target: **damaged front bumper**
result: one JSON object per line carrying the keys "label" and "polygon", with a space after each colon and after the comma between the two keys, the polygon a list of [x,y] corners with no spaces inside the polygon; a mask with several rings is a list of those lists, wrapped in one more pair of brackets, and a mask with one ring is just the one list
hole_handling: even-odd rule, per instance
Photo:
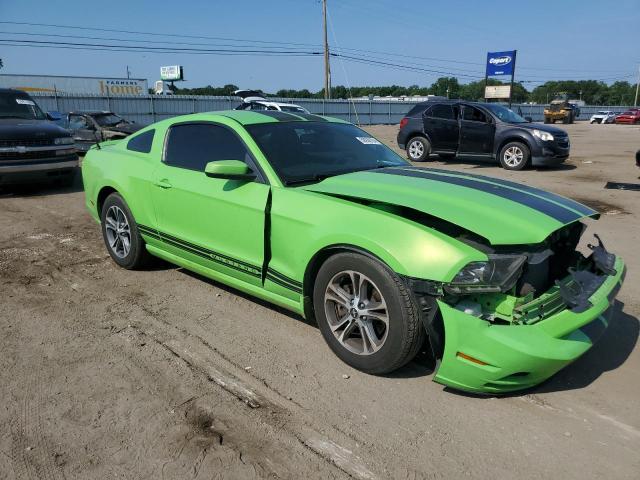
{"label": "damaged front bumper", "polygon": [[[585,353],[602,335],[609,324],[614,300],[624,280],[625,266],[623,261],[611,253],[608,257],[600,260],[607,263],[608,269],[606,273],[601,270],[597,278],[576,291],[571,290],[571,285],[584,280],[578,272],[573,272],[564,282],[557,285],[545,296],[522,305],[512,305],[510,312],[514,320],[510,322],[492,322],[477,315],[467,313],[439,298],[437,304],[443,322],[445,339],[442,357],[433,381],[458,389],[478,393],[504,393],[531,387],[544,381]],[[505,305],[497,305],[497,311]]]}

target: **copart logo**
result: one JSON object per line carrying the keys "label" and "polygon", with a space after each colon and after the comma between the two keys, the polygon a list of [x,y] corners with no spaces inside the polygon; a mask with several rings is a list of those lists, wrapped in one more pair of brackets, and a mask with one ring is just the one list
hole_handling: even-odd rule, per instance
{"label": "copart logo", "polygon": [[510,56],[500,56],[502,57],[498,57],[490,58],[489,63],[496,66],[503,66],[508,64],[512,61],[512,57]]}

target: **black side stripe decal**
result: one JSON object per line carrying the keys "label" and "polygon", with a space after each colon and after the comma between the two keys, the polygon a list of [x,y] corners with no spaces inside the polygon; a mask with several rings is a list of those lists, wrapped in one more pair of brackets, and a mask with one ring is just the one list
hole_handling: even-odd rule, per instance
{"label": "black side stripe decal", "polygon": [[[261,278],[261,268],[252,265],[248,263],[190,243],[170,235],[151,228],[144,225],[138,224],[138,228],[143,235],[156,239],[187,252],[247,274],[257,278]],[[302,283],[288,277],[268,267],[267,274],[267,278],[273,282],[287,289],[300,294],[302,293]]]}
{"label": "black side stripe decal", "polygon": [[[459,176],[488,181],[497,184],[518,189],[525,192],[540,196],[577,211],[586,216],[590,216],[598,213],[598,212],[580,203],[557,194],[519,183],[497,178],[463,172],[456,172],[440,169],[428,168],[426,171],[430,172]],[[416,170],[420,167],[415,167]],[[419,169],[423,171],[426,169]]]}
{"label": "black side stripe decal", "polygon": [[261,268],[205,248],[189,243],[177,238],[142,225],[138,224],[138,228],[143,234],[195,255],[252,276],[261,278]]}
{"label": "black side stripe decal", "polygon": [[572,222],[582,217],[580,214],[545,199],[511,188],[499,185],[462,177],[447,176],[433,173],[428,173],[428,171],[419,171],[419,169],[386,168],[375,171],[378,173],[413,177],[442,182],[470,188],[504,198],[536,210],[564,224]]}
{"label": "black side stripe decal", "polygon": [[271,268],[268,268],[267,273],[267,278],[276,283],[298,293],[302,293],[302,283],[288,277],[278,272]]}

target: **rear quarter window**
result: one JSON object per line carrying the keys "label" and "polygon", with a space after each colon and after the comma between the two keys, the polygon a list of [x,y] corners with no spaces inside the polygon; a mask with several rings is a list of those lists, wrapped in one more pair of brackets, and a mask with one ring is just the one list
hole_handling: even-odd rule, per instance
{"label": "rear quarter window", "polygon": [[406,116],[408,117],[412,117],[421,115],[426,109],[429,106],[425,105],[416,105],[408,112]]}
{"label": "rear quarter window", "polygon": [[150,153],[152,146],[153,140],[156,130],[152,129],[137,135],[131,138],[127,143],[127,149],[133,151],[144,153]]}

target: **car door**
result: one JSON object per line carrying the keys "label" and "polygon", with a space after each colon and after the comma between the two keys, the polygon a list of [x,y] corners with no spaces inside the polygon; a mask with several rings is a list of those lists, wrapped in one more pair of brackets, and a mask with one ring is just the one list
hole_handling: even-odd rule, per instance
{"label": "car door", "polygon": [[69,114],[68,119],[68,129],[71,130],[74,141],[80,150],[88,150],[89,146],[92,145],[101,139],[97,137],[95,128],[90,120],[85,115],[79,114]]}
{"label": "car door", "polygon": [[[163,158],[154,175],[153,199],[159,232],[171,252],[208,268],[243,281],[257,285],[262,285],[262,269],[265,253],[265,214],[270,187],[263,181],[254,161],[244,143],[230,127],[208,122],[175,124],[167,130]],[[221,160],[240,160],[247,164],[260,175],[254,181],[220,179],[208,177],[204,172],[206,163]]]}
{"label": "car door", "polygon": [[471,155],[491,155],[494,141],[495,125],[492,118],[487,114],[475,106],[467,105],[462,106],[462,113],[460,125],[460,142],[459,153]]}
{"label": "car door", "polygon": [[431,142],[432,150],[436,152],[456,152],[458,148],[459,134],[458,111],[458,106],[454,104],[436,104],[424,112],[423,118],[424,130]]}

